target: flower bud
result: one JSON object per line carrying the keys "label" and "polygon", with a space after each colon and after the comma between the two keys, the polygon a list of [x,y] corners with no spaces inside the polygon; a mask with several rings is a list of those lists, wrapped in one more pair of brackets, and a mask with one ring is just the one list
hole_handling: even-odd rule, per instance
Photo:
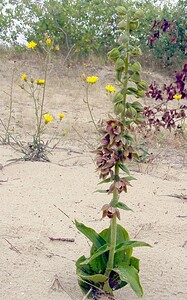
{"label": "flower bud", "polygon": [[112,49],[109,53],[108,51],[108,56],[110,60],[116,61],[120,56],[120,53],[118,49],[116,48]]}
{"label": "flower bud", "polygon": [[130,80],[136,83],[140,82],[141,78],[140,79],[140,74],[137,72],[136,72],[132,74],[130,78]]}
{"label": "flower bud", "polygon": [[131,56],[136,57],[143,55],[142,54],[141,49],[138,47],[136,47],[132,49],[131,52]]}
{"label": "flower bud", "polygon": [[128,35],[124,33],[125,34],[121,34],[118,39],[118,43],[121,44],[126,44],[129,40],[129,36]]}
{"label": "flower bud", "polygon": [[137,21],[130,21],[129,25],[129,29],[132,30],[136,30],[138,28],[139,24],[140,23],[136,20]]}
{"label": "flower bud", "polygon": [[114,107],[114,112],[117,116],[118,115],[121,113],[123,113],[124,109],[124,105],[121,103],[116,103]]}
{"label": "flower bud", "polygon": [[143,98],[145,95],[144,91],[142,90],[138,90],[137,95],[138,98]]}
{"label": "flower bud", "polygon": [[123,94],[122,96],[121,92],[117,92],[114,96],[113,101],[113,103],[118,103],[123,101]]}
{"label": "flower bud", "polygon": [[124,60],[122,58],[118,58],[116,61],[115,66],[116,71],[120,71],[124,70],[125,64]]}
{"label": "flower bud", "polygon": [[148,83],[147,82],[142,80],[143,81],[140,81],[137,85],[138,89],[140,90],[147,91],[148,89]]}
{"label": "flower bud", "polygon": [[139,62],[135,62],[131,65],[130,69],[131,71],[136,72],[141,72],[142,68],[141,69],[141,64]]}
{"label": "flower bud", "polygon": [[119,15],[126,15],[127,11],[125,7],[121,6],[118,6],[116,9],[116,10]]}
{"label": "flower bud", "polygon": [[134,15],[134,19],[137,20],[138,19],[142,19],[143,15],[144,17],[144,12],[141,10],[137,10]]}
{"label": "flower bud", "polygon": [[127,117],[129,117],[131,119],[135,119],[137,115],[137,113],[136,109],[131,106],[131,107],[128,108],[126,112]]}
{"label": "flower bud", "polygon": [[127,22],[126,24],[125,20],[123,20],[118,23],[118,28],[123,29],[121,30],[125,30],[127,26]]}

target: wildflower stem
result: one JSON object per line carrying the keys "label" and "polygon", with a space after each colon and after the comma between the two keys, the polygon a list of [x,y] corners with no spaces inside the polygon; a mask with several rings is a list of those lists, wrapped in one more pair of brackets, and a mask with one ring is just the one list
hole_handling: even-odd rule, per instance
{"label": "wildflower stem", "polygon": [[86,88],[86,99],[85,104],[86,102],[91,118],[93,123],[97,131],[98,131],[98,128],[93,117],[93,115],[90,107],[88,93],[88,85]]}
{"label": "wildflower stem", "polygon": [[32,96],[34,101],[35,110],[36,118],[37,126],[36,124],[37,131],[38,133],[39,122],[39,118],[38,103],[36,96],[35,98],[34,91]]}
{"label": "wildflower stem", "polygon": [[50,52],[48,52],[46,56],[45,65],[44,81],[45,83],[43,89],[43,91],[41,103],[40,114],[37,128],[37,132],[36,136],[38,140],[38,142],[40,142],[41,126],[42,119],[44,106],[45,95],[46,89],[46,83],[47,77],[48,65],[50,58]]}

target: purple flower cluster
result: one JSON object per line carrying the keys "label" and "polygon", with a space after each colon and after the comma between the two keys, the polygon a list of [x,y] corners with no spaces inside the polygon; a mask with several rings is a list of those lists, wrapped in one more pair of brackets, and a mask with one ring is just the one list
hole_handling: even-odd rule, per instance
{"label": "purple flower cluster", "polygon": [[131,184],[124,178],[115,178],[113,169],[116,164],[122,164],[127,158],[131,159],[133,155],[133,149],[126,140],[124,136],[125,136],[125,128],[122,122],[118,120],[112,119],[105,122],[103,120],[100,127],[100,133],[102,137],[100,145],[96,152],[96,159],[97,169],[100,173],[100,178],[104,179],[109,178],[114,181],[107,192],[112,193],[116,189],[120,193],[123,191],[128,191],[126,186]]}
{"label": "purple flower cluster", "polygon": [[153,125],[158,131],[160,127],[162,127],[168,129],[171,131],[172,128],[176,128],[177,122],[181,119],[185,119],[187,115],[186,109],[187,111],[187,107],[186,105],[182,105],[177,109],[167,109],[161,104],[156,107],[152,108],[149,106],[145,106],[144,109],[144,114],[146,118],[146,125],[150,127],[150,129]]}
{"label": "purple flower cluster", "polygon": [[160,32],[163,33],[169,32],[167,33],[171,36],[170,39],[170,43],[172,44],[176,42],[177,38],[177,33],[175,32],[176,26],[174,22],[170,22],[170,24],[166,19],[162,19],[164,20],[158,21],[154,20],[152,24],[150,30],[151,28],[152,33],[149,38],[148,40],[148,44],[151,48],[152,47],[154,42],[160,37]]}
{"label": "purple flower cluster", "polygon": [[187,98],[187,85],[186,87],[187,81],[187,64],[184,64],[182,71],[180,73],[176,73],[174,82],[169,84],[170,85],[165,84],[161,87],[160,88],[156,82],[151,83],[150,87],[149,85],[149,90],[146,94],[146,96],[150,97],[156,100],[166,100],[168,101],[173,100],[173,96],[177,94],[181,94],[182,95],[182,99],[185,98]]}

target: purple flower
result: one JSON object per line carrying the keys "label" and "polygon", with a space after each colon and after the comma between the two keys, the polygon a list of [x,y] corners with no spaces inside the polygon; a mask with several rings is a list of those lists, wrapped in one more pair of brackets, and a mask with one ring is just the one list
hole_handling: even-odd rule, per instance
{"label": "purple flower", "polygon": [[114,190],[115,188],[118,192],[119,193],[120,193],[124,191],[125,192],[127,192],[127,185],[130,186],[132,185],[124,178],[122,178],[118,181],[116,181],[112,183],[109,189],[108,193],[112,193]]}

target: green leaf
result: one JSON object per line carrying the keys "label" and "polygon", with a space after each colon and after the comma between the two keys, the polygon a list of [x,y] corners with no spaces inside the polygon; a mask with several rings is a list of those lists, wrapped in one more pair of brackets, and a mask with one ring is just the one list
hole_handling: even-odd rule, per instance
{"label": "green leaf", "polygon": [[130,260],[130,265],[131,265],[138,270],[139,273],[139,259],[135,257],[132,256]]}
{"label": "green leaf", "polygon": [[95,259],[109,250],[111,248],[106,244],[102,246],[94,252],[94,254],[84,261],[80,263],[82,264],[80,265],[84,264],[88,264]]}
{"label": "green leaf", "polygon": [[82,223],[80,223],[76,220],[75,219],[75,224],[77,229],[87,237],[97,248],[99,248],[105,244],[106,244],[105,240],[98,234],[97,233],[95,230],[86,226]]}
{"label": "green leaf", "polygon": [[115,207],[128,211],[130,210],[131,211],[133,210],[131,209],[125,204],[121,202],[118,202]]}
{"label": "green leaf", "polygon": [[128,135],[124,135],[124,138],[129,141],[134,142],[134,138],[133,137]]}
{"label": "green leaf", "polygon": [[139,278],[138,272],[137,269],[132,266],[130,266],[124,263],[123,263],[116,268],[114,269],[113,270],[118,273],[121,280],[126,282],[130,284],[131,287],[138,297],[142,297],[143,295],[143,290],[140,283]]}
{"label": "green leaf", "polygon": [[80,275],[81,278],[87,281],[88,280],[90,280],[96,283],[104,282],[106,281],[108,277],[102,274],[95,274],[93,275]]}
{"label": "green leaf", "polygon": [[81,256],[76,262],[76,272],[77,274],[83,276],[81,275],[85,275],[92,274],[92,269],[91,271],[90,265],[81,265],[83,264],[80,264],[86,260],[86,257],[85,256]]}
{"label": "green leaf", "polygon": [[126,126],[128,127],[133,121],[134,120],[123,120],[122,123]]}
{"label": "green leaf", "polygon": [[111,178],[108,178],[98,183],[98,185],[105,183],[107,183],[111,182]]}
{"label": "green leaf", "polygon": [[103,292],[104,291],[110,294],[111,295],[113,295],[113,291],[110,286],[109,283],[108,279],[103,286],[102,290],[103,288]]}
{"label": "green leaf", "polygon": [[128,241],[117,245],[115,249],[115,253],[126,250],[130,248],[139,247],[146,246],[150,247],[152,246],[147,243],[139,241]]}
{"label": "green leaf", "polygon": [[127,167],[124,165],[120,163],[118,165],[121,170],[122,170],[129,175],[130,175],[130,173]]}
{"label": "green leaf", "polygon": [[134,180],[137,180],[135,177],[131,176],[127,176],[123,178],[128,181]]}
{"label": "green leaf", "polygon": [[107,190],[103,190],[99,189],[95,191],[94,190],[94,194],[95,192],[104,193],[108,193],[108,191]]}

